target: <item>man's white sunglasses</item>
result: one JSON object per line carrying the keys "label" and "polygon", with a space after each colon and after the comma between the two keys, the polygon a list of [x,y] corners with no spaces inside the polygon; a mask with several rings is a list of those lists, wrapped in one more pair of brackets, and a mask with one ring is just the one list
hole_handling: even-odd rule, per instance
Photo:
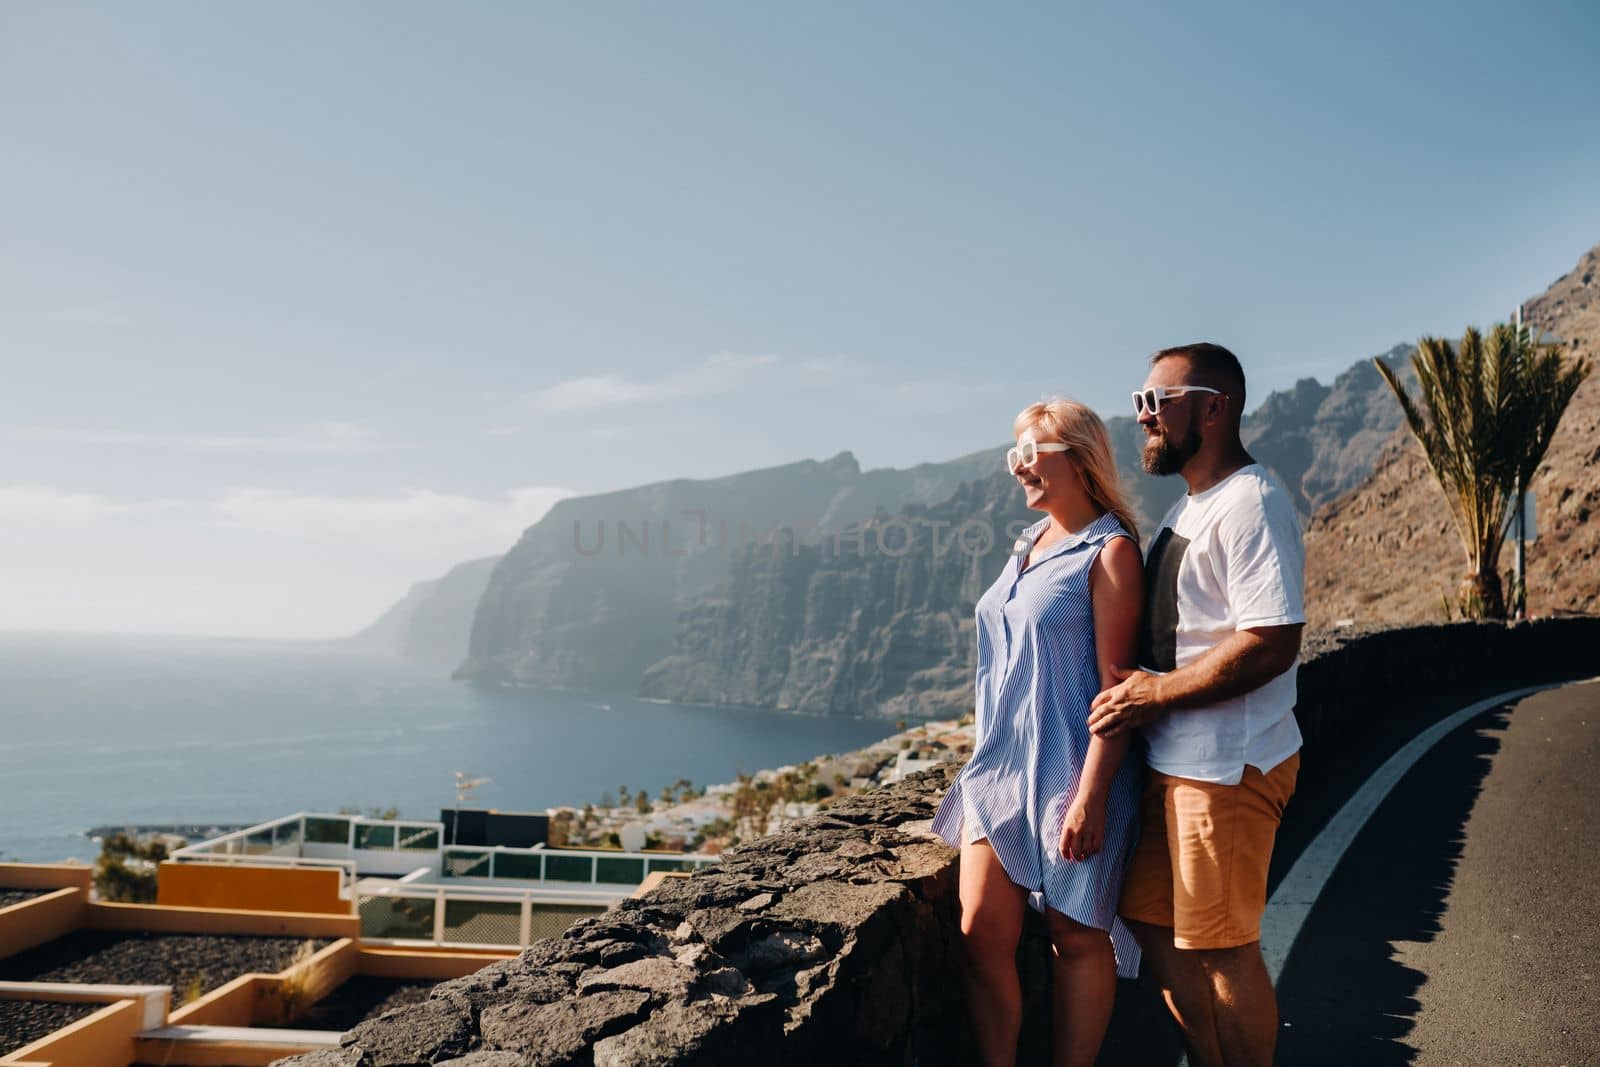
{"label": "man's white sunglasses", "polygon": [[1031,438],[1025,438],[1006,452],[1007,471],[1014,474],[1022,467],[1031,466],[1036,462],[1038,453],[1057,453],[1070,451],[1069,445],[1061,443],[1037,443]]}
{"label": "man's white sunglasses", "polygon": [[1147,411],[1153,415],[1160,412],[1163,400],[1171,399],[1192,392],[1201,392],[1222,395],[1222,391],[1213,388],[1200,386],[1158,386],[1132,392],[1132,396],[1136,415],[1143,415]]}

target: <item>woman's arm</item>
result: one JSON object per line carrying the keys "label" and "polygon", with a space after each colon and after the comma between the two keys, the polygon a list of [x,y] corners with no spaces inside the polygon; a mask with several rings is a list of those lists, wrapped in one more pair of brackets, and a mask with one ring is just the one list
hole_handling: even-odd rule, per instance
{"label": "woman's arm", "polygon": [[[1111,668],[1127,669],[1136,664],[1138,628],[1143,607],[1144,579],[1141,555],[1131,539],[1115,537],[1101,550],[1090,573],[1090,590],[1101,691],[1118,684]],[[1106,806],[1112,781],[1131,743],[1131,733],[1125,732],[1109,739],[1092,734],[1081,777],[1064,822],[1061,846],[1064,857],[1083,859],[1099,851],[1103,843]]]}

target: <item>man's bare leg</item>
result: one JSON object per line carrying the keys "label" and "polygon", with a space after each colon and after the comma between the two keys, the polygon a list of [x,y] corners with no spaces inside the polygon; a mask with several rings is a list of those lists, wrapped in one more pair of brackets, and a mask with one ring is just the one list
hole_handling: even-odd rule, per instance
{"label": "man's bare leg", "polygon": [[1141,946],[1145,965],[1150,966],[1161,988],[1168,1007],[1182,1032],[1188,1051],[1190,1067],[1232,1067],[1231,1061],[1225,1060],[1218,1036],[1216,1015],[1211,981],[1199,953],[1174,947],[1172,928],[1125,919],[1123,919]]}
{"label": "man's bare leg", "polygon": [[1215,1031],[1223,1062],[1229,1067],[1270,1067],[1273,1059],[1278,1026],[1278,1014],[1273,984],[1260,950],[1259,941],[1228,949],[1178,951],[1183,955],[1198,957],[1210,987]]}

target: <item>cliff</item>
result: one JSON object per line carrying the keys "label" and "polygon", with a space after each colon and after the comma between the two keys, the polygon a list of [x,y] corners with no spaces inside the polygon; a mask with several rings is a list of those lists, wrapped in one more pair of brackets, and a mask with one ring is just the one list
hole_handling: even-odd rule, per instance
{"label": "cliff", "polygon": [[[990,473],[937,505],[908,507],[894,521],[882,516],[837,545],[750,547],[736,555],[727,583],[697,599],[678,619],[674,652],[647,670],[639,687],[643,696],[681,701],[781,708],[814,713],[875,714],[889,717],[961,715],[970,710],[973,661],[972,606],[1002,568],[1017,531],[1040,516],[1026,509],[1015,483],[1000,469],[998,450]],[[1289,391],[1274,393],[1245,420],[1244,434],[1254,455],[1289,487],[1303,513],[1367,475],[1400,416],[1375,368],[1363,360],[1326,387],[1308,378]],[[1181,478],[1151,478],[1139,468],[1143,432],[1131,417],[1107,420],[1119,466],[1147,532],[1184,490]],[[879,539],[899,550],[905,528],[919,533],[902,551],[883,551]],[[1392,362],[1410,351],[1402,345],[1382,357]]]}
{"label": "cliff", "polygon": [[[1442,494],[1410,434],[1398,430],[1386,443],[1382,459],[1369,481],[1328,505],[1314,517],[1307,531],[1307,600],[1313,628],[1349,618],[1368,625],[1440,620],[1454,601],[1467,564]],[[1537,538],[1528,548],[1528,609],[1533,614],[1600,611],[1600,493],[1600,374],[1592,374],[1576,395],[1531,488],[1535,502]],[[1588,250],[1575,268],[1524,307],[1529,323],[1562,339],[1569,354],[1600,356],[1600,247]],[[1501,558],[1501,571],[1509,573],[1514,559],[1508,546]]]}
{"label": "cliff", "polygon": [[[472,614],[468,647],[454,676],[475,681],[632,692],[670,700],[739,704],[826,713],[913,715],[960,714],[968,698],[972,604],[1001,566],[1017,525],[1032,519],[1003,470],[1001,448],[905,470],[862,470],[849,454],[710,480],[679,480],[560,502],[494,567]],[[1399,411],[1369,360],[1361,360],[1327,386],[1308,378],[1269,396],[1244,422],[1245,443],[1288,487],[1303,515],[1365,480],[1399,424]],[[1147,477],[1138,465],[1144,433],[1130,416],[1107,420],[1117,460],[1147,530],[1184,491],[1180,479]],[[940,550],[940,540],[969,520],[985,524],[992,541],[982,552]],[[898,539],[904,521],[924,534],[903,553],[861,549],[882,533]],[[429,630],[428,647],[448,647],[445,619],[463,619],[458,609]],[[1402,367],[1410,347],[1398,346],[1381,357]],[[406,629],[422,631],[420,607]],[[849,530],[840,552],[831,538]]]}
{"label": "cliff", "polygon": [[678,624],[677,651],[645,672],[641,694],[683,701],[774,707],[824,713],[928,716],[964,713],[969,702],[973,649],[972,605],[1003,565],[1018,531],[1037,517],[1025,508],[1012,480],[996,467],[994,474],[968,483],[936,506],[907,508],[900,516],[863,523],[835,541],[812,545],[750,546],[736,556],[727,586],[688,609]]}
{"label": "cliff", "polygon": [[454,668],[467,654],[473,616],[491,574],[500,557],[493,556],[456,565],[441,578],[414,583],[405,596],[365,629],[339,643],[346,646],[388,653],[418,663]]}
{"label": "cliff", "polygon": [[727,580],[731,558],[778,527],[806,536],[843,529],[883,511],[891,513],[908,504],[944,498],[994,460],[988,453],[902,470],[863,471],[849,453],[824,462],[808,461],[709,480],[678,480],[560,501],[497,564],[475,611],[468,655],[454,677],[493,683],[633,691],[647,668],[673,652],[673,630],[680,614],[700,596]]}
{"label": "cliff", "polygon": [[[1241,432],[1245,445],[1256,458],[1272,469],[1294,498],[1297,510],[1307,518],[1319,507],[1363,482],[1374,471],[1383,448],[1401,423],[1401,412],[1371,361],[1363,359],[1339,375],[1330,387],[1305,378],[1289,390],[1276,392],[1245,419]],[[1400,367],[1403,379],[1415,380],[1408,361],[1414,345],[1398,345],[1378,357],[1391,367]]]}
{"label": "cliff", "polygon": [[[729,851],[721,861],[536,943],[521,955],[436,987],[427,1001],[389,1012],[346,1033],[338,1046],[281,1061],[280,1067],[396,1067],[437,1063],[464,1067],[764,1064],[776,1067],[836,1063],[941,1067],[974,1061],[969,1028],[964,1025],[960,962],[957,853],[927,833],[931,818],[957,766],[948,762],[888,787],[841,800],[775,834]],[[1569,619],[1511,626],[1476,624],[1328,635],[1309,642],[1300,671],[1297,715],[1306,736],[1306,760],[1274,852],[1269,893],[1349,796],[1389,755],[1434,721],[1468,702],[1512,686],[1573,677],[1593,668],[1582,654],[1600,640],[1600,619]],[[1173,1064],[1181,1051],[1153,981],[1118,982],[1117,1005],[1100,1059],[1106,1063]],[[1025,1007],[1019,1063],[1047,1062],[1051,965],[1043,923],[1030,911],[1017,954]],[[1289,1062],[1312,1062],[1315,1049],[1285,1047]]]}

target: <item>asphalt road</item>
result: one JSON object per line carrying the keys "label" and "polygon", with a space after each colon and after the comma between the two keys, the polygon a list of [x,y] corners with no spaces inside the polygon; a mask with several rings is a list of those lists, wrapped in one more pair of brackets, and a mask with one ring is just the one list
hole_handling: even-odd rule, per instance
{"label": "asphalt road", "polygon": [[1541,693],[1476,717],[1444,739],[1415,765],[1379,808],[1330,877],[1297,942],[1279,983],[1281,1029],[1278,1061],[1283,1064],[1600,1065],[1600,753],[1600,684],[1579,684]]}

